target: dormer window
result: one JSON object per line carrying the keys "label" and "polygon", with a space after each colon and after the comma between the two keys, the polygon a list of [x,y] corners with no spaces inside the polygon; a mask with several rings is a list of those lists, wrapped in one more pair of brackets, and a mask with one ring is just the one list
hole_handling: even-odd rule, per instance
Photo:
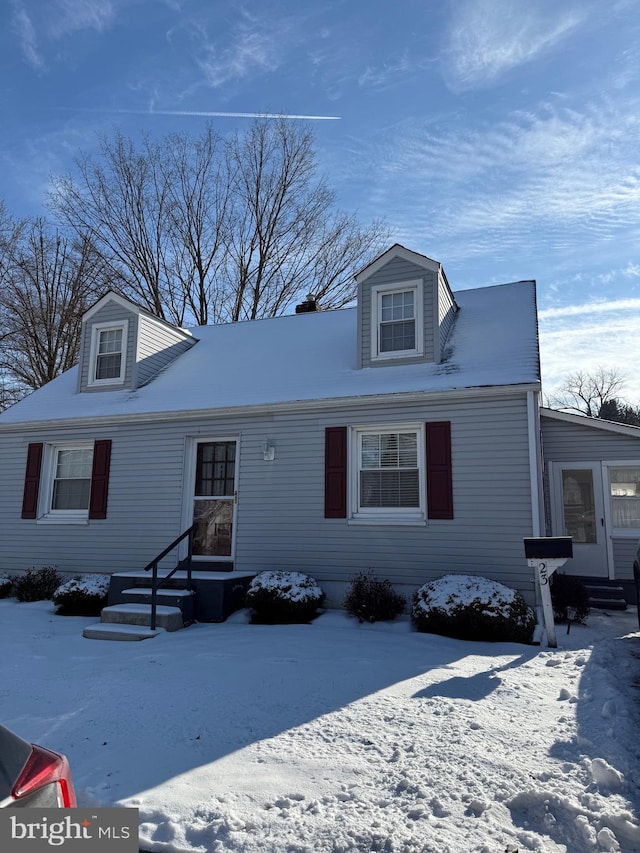
{"label": "dormer window", "polygon": [[126,362],[127,320],[116,324],[97,324],[93,328],[90,358],[90,374],[89,385],[97,385],[120,384],[124,383]]}
{"label": "dormer window", "polygon": [[372,358],[377,360],[421,355],[423,351],[422,318],[423,310],[421,281],[399,283],[392,287],[381,285],[372,288]]}

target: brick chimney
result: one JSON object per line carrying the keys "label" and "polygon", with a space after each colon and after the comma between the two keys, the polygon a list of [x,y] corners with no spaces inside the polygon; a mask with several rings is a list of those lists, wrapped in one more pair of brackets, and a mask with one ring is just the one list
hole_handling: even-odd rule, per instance
{"label": "brick chimney", "polygon": [[317,302],[315,295],[310,293],[307,296],[306,300],[296,306],[295,311],[296,314],[315,312],[321,310]]}

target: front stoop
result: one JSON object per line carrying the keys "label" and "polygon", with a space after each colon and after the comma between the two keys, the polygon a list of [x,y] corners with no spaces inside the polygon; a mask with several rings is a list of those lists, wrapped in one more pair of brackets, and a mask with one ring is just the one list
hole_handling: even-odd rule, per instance
{"label": "front stoop", "polygon": [[152,631],[149,626],[151,621],[151,605],[139,603],[126,603],[105,607],[101,612],[101,622],[83,629],[83,637],[91,639],[128,640],[141,640],[155,637],[159,632],[164,631],[170,632],[182,629],[184,625],[181,609],[177,607],[164,605],[156,605],[156,630]]}

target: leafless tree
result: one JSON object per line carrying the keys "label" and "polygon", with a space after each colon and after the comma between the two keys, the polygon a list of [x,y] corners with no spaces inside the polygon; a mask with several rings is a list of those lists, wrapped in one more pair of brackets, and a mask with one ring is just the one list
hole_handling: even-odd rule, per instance
{"label": "leafless tree", "polygon": [[591,417],[602,417],[603,409],[608,412],[611,402],[617,400],[626,381],[625,377],[615,368],[605,368],[601,367],[592,373],[579,371],[569,374],[555,395],[550,396],[549,401],[550,405],[555,408],[587,415]]}
{"label": "leafless tree", "polygon": [[48,227],[44,220],[38,219],[31,222],[16,224],[11,240],[4,240],[1,247],[0,328],[2,332],[0,343],[0,371],[8,394],[19,395],[20,389],[36,389],[71,367],[77,360],[82,313],[108,287],[108,278],[103,264],[88,241],[73,241]]}
{"label": "leafless tree", "polygon": [[100,159],[85,157],[78,161],[77,177],[55,178],[51,204],[63,221],[80,235],[89,235],[111,268],[126,281],[128,293],[159,316],[181,325],[186,321],[202,324],[283,314],[300,297],[314,291],[326,308],[342,306],[353,297],[352,272],[376,254],[389,234],[379,221],[362,228],[354,216],[335,211],[335,195],[318,176],[312,135],[300,125],[284,121],[258,120],[246,132],[222,141],[210,127],[198,139],[176,134],[155,142],[144,136],[140,147],[121,135],[101,141]]}

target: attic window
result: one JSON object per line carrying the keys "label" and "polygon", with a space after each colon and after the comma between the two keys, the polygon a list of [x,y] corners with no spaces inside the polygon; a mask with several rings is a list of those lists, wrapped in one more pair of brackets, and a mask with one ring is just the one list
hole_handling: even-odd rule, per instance
{"label": "attic window", "polygon": [[419,355],[423,353],[422,332],[422,293],[421,282],[415,281],[392,286],[379,286],[372,288],[372,359],[385,359]]}
{"label": "attic window", "polygon": [[89,385],[105,385],[122,384],[125,378],[126,358],[127,321],[115,324],[98,324],[93,327],[90,358],[90,366]]}

